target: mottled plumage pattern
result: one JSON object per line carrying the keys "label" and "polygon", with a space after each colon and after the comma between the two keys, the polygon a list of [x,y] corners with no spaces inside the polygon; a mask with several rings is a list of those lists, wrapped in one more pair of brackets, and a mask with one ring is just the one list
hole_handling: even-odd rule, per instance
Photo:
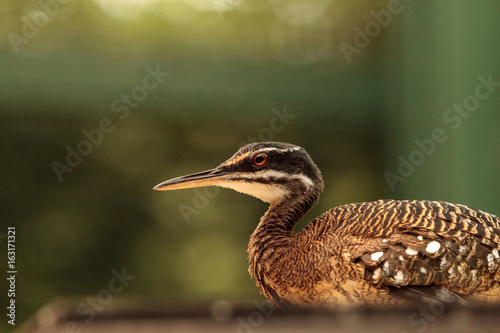
{"label": "mottled plumage pattern", "polygon": [[[276,220],[275,214],[283,218],[279,209],[271,207],[252,237],[249,247],[250,272],[254,274],[261,291],[276,304],[287,302],[298,304],[402,304],[408,301],[392,293],[393,288],[411,288],[415,286],[440,286],[460,296],[467,301],[495,302],[500,300],[500,220],[496,216],[460,205],[431,201],[405,201],[381,200],[373,202],[351,204],[333,208],[307,225],[302,231],[285,238],[273,237],[270,226],[265,226],[268,219]],[[281,224],[274,224],[278,231]]]}

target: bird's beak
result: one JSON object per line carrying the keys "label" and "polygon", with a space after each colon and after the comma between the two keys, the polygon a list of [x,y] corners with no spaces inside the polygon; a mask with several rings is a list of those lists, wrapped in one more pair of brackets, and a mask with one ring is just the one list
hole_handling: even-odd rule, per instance
{"label": "bird's beak", "polygon": [[217,169],[213,169],[192,174],[171,179],[157,185],[152,189],[161,191],[181,189],[201,187],[219,185],[223,184],[227,182],[227,177],[228,172],[220,170],[216,168]]}

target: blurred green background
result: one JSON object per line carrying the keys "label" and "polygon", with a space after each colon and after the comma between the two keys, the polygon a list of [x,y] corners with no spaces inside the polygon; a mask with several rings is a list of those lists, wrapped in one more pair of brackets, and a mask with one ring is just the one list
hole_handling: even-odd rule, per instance
{"label": "blurred green background", "polygon": [[[323,172],[326,188],[318,206],[307,215],[307,221],[336,205],[383,198],[444,200],[464,204],[500,215],[500,83],[500,1],[363,1],[329,0],[303,1],[189,0],[181,1],[153,0],[35,1],[3,0],[0,4],[0,73],[1,231],[2,263],[6,263],[6,227],[16,226],[17,323],[21,323],[45,303],[58,296],[95,295],[107,287],[114,270],[135,276],[119,295],[144,298],[198,300],[220,298],[235,300],[263,299],[248,274],[246,254],[247,240],[267,206],[263,202],[225,189],[190,190],[158,193],[151,187],[166,179],[211,168],[230,157],[244,142],[270,140],[290,142],[305,147]],[[80,157],[65,158],[71,150],[82,152]],[[93,133],[94,144],[89,145],[85,133]],[[9,289],[5,278],[0,280],[2,290]],[[430,143],[437,129],[439,142]],[[108,133],[94,130],[102,126]]]}

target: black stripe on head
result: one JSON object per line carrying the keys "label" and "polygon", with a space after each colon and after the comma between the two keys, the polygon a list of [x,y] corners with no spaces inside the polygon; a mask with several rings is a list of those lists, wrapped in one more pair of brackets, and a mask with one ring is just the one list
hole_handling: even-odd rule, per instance
{"label": "black stripe on head", "polygon": [[[292,144],[279,142],[264,142],[260,143],[252,143],[243,147],[225,162],[218,167],[227,171],[257,173],[262,170],[275,170],[290,175],[298,175],[302,174],[310,178],[322,190],[323,184],[321,173],[308,154],[303,148]],[[267,155],[269,159],[268,163],[262,166],[255,166],[252,161],[254,154],[263,153]]]}

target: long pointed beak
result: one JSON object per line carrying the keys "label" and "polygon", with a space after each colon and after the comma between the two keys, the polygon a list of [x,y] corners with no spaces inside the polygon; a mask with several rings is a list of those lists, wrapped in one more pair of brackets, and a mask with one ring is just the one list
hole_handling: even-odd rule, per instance
{"label": "long pointed beak", "polygon": [[156,190],[161,191],[181,189],[201,187],[217,185],[220,185],[226,182],[226,178],[227,172],[216,169],[209,170],[196,173],[189,175],[179,177],[168,180],[157,185],[152,189]]}

